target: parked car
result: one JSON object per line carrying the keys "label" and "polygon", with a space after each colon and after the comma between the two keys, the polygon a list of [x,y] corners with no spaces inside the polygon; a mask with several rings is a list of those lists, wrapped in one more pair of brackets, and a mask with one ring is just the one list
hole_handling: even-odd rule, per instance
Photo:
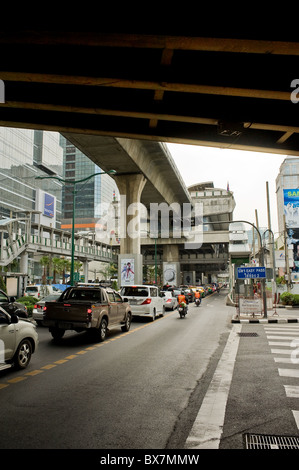
{"label": "parked car", "polygon": [[151,317],[154,322],[157,315],[164,315],[165,311],[165,307],[164,303],[163,294],[160,294],[159,288],[157,286],[147,285],[137,285],[133,286],[126,286],[122,288],[120,293],[123,299],[127,299],[131,307],[133,316],[138,316]]}
{"label": "parked car", "polygon": [[38,325],[42,325],[43,323],[43,315],[44,311],[45,303],[49,301],[56,301],[61,296],[62,292],[60,291],[61,292],[56,292],[47,296],[43,298],[35,304],[32,313],[32,318],[36,321]]}
{"label": "parked car", "polygon": [[163,291],[164,297],[163,296],[165,309],[167,309],[174,310],[177,306],[178,303],[177,298],[173,292],[174,291]]}
{"label": "parked car", "polygon": [[23,304],[16,302],[16,298],[11,296],[8,296],[4,291],[0,290],[0,305],[6,312],[10,314],[14,313],[18,310],[18,316],[21,318],[28,318],[27,307]]}
{"label": "parked car", "polygon": [[31,355],[37,350],[38,344],[38,337],[35,325],[28,320],[20,319],[17,314],[18,310],[13,313],[9,314],[0,306],[0,370],[6,369],[14,366],[20,369],[23,369],[27,367],[31,359]]}

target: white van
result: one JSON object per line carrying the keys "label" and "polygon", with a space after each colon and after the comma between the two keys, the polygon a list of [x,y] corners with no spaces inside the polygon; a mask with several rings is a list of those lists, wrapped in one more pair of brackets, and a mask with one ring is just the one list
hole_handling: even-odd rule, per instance
{"label": "white van", "polygon": [[154,322],[157,315],[164,315],[165,311],[165,307],[164,303],[163,294],[160,294],[159,288],[155,286],[149,285],[135,285],[133,286],[126,286],[122,288],[120,294],[123,299],[127,299],[131,307],[133,317],[134,316],[138,316],[151,317]]}
{"label": "white van", "polygon": [[50,285],[30,285],[25,288],[24,296],[32,296],[37,298],[40,299],[55,292],[59,292],[60,291],[56,288]]}

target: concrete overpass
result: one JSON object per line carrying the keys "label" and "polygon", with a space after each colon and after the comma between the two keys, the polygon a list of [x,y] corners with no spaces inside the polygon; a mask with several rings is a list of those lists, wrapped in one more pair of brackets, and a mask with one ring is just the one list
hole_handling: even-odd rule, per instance
{"label": "concrete overpass", "polygon": [[112,33],[108,25],[103,25],[104,32],[75,30],[71,31],[15,30],[13,23],[8,30],[0,30],[1,64],[0,76],[5,86],[5,102],[1,104],[0,126],[27,127],[90,135],[98,135],[156,142],[172,142],[293,155],[299,155],[298,96],[297,69],[299,42],[277,27],[273,32],[259,31],[256,24],[242,25],[242,29],[226,26],[220,29],[216,23],[207,28],[201,23],[194,31],[188,21],[188,29],[168,22],[157,35],[154,28],[143,25],[141,33],[127,27],[125,19],[120,29],[115,25]]}
{"label": "concrete overpass", "polygon": [[190,195],[166,145],[162,143],[127,139],[122,138],[99,136],[82,134],[62,133],[65,137],[93,161],[105,171],[112,169],[116,170],[117,174],[114,178],[120,186],[122,180],[128,180],[135,175],[144,175],[146,179],[145,185],[142,190],[140,201],[147,207],[153,202],[166,202],[170,204],[174,202],[183,203],[191,203]]}

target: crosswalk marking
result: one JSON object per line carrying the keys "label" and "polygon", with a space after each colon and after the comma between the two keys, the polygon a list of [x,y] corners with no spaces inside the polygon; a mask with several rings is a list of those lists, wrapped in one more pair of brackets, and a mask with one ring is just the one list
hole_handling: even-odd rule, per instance
{"label": "crosswalk marking", "polygon": [[[274,361],[278,364],[286,364],[293,365],[293,368],[286,368],[278,367],[279,376],[293,379],[295,380],[299,378],[298,356],[297,352],[299,349],[299,327],[294,325],[288,325],[286,326],[272,327],[264,326],[267,337],[269,346],[274,346],[271,350],[271,354],[275,354]],[[299,398],[299,385],[295,384],[284,385],[285,392],[287,398]],[[299,410],[291,410],[298,429],[299,429]]]}
{"label": "crosswalk marking", "polygon": [[292,398],[299,398],[299,386],[291,385],[284,385],[284,386],[286,393],[287,397]]}
{"label": "crosswalk marking", "polygon": [[292,364],[294,363],[293,359],[288,357],[274,357],[274,361],[277,363],[281,363]]}
{"label": "crosswalk marking", "polygon": [[283,369],[279,368],[278,371],[280,376],[288,377],[299,378],[299,370],[297,369]]}

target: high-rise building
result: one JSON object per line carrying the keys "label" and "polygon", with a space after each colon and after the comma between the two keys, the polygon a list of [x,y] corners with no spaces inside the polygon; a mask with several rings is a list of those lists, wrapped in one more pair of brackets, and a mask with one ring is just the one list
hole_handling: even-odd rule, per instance
{"label": "high-rise building", "polygon": [[[75,231],[94,231],[98,220],[103,214],[108,204],[112,203],[118,193],[117,184],[108,174],[96,175],[85,182],[76,184],[75,219]],[[61,144],[63,148],[63,179],[77,181],[83,179],[94,174],[102,172],[101,168],[94,163],[84,154],[66,139],[61,136]],[[63,213],[62,228],[70,230],[72,226],[73,208],[73,184],[63,186]]]}
{"label": "high-rise building", "polygon": [[36,180],[36,176],[50,176],[55,174],[62,175],[63,163],[63,152],[59,142],[59,133],[47,132],[34,130],[0,127],[0,218],[6,218],[16,214],[20,215],[23,211],[34,211],[39,209],[36,204],[46,192],[55,198],[55,224],[58,229],[60,227],[62,186],[56,180]]}
{"label": "high-rise building", "polygon": [[284,191],[292,189],[297,191],[299,187],[299,157],[287,157],[283,162],[280,167],[279,173],[276,179],[277,208],[278,214],[278,222],[279,232],[282,233],[284,229],[284,224],[283,220],[285,200],[284,195]]}
{"label": "high-rise building", "polygon": [[[288,246],[287,254],[288,258],[288,264],[290,269],[295,272],[299,271],[299,157],[287,157],[283,162],[280,167],[279,173],[276,179],[276,187],[277,201],[278,219],[279,237],[277,241],[278,252],[277,255],[281,256],[285,249],[285,235],[287,235],[286,242]],[[279,257],[278,262],[281,261]]]}

